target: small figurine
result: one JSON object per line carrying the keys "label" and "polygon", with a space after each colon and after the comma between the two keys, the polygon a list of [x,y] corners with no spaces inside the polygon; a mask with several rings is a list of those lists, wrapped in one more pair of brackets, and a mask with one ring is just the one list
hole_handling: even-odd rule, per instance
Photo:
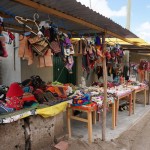
{"label": "small figurine", "polygon": [[81,80],[81,86],[82,88],[86,87],[86,82],[84,77],[82,75]]}

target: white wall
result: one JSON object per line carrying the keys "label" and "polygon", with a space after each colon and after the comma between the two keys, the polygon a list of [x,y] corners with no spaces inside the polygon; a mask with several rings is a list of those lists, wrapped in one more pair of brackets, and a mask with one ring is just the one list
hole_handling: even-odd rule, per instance
{"label": "white wall", "polygon": [[[21,82],[21,74],[20,59],[18,56],[18,49],[19,48],[15,49],[15,61],[14,58],[14,50],[13,43],[10,45],[6,44],[6,48],[8,53],[8,57],[7,58],[3,58],[1,59],[2,61],[1,70],[2,80],[2,84],[10,86],[9,85],[13,82]],[[18,38],[18,34],[15,34],[16,39],[15,37],[15,40],[16,46],[17,48],[19,43]],[[14,64],[14,60],[15,62],[15,67]]]}
{"label": "white wall", "polygon": [[[31,77],[33,75],[39,75],[45,82],[52,81],[53,79],[53,67],[41,68],[37,68],[37,61],[35,57],[34,64],[33,64],[30,66],[29,67],[26,60],[23,60],[18,57],[18,49],[19,48],[15,49],[15,68],[14,65],[14,48],[13,43],[10,45],[6,44],[7,48],[8,56],[7,58],[2,58],[1,68],[2,82],[1,84],[8,85],[8,86],[13,82],[21,82],[26,79]],[[17,47],[19,47],[19,36],[16,32],[15,37],[16,48]]]}
{"label": "white wall", "polygon": [[35,57],[34,59],[34,63],[32,65],[28,66],[27,61],[28,60],[21,60],[21,79],[22,81],[29,78],[33,75],[39,75],[43,81],[47,82],[49,81],[53,81],[53,67],[49,67],[39,68],[37,67],[38,61],[37,63],[37,58]]}

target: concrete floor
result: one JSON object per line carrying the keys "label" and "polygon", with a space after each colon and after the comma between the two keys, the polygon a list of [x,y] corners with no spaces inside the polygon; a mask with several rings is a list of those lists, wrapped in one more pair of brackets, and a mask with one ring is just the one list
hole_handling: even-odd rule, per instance
{"label": "concrete floor", "polygon": [[[114,131],[113,129],[112,131],[111,125],[112,121],[111,120],[111,111],[107,113],[106,137],[106,140],[109,141],[118,137],[119,137],[120,134],[129,129],[134,125],[143,117],[150,111],[150,105],[147,105],[145,108],[143,104],[136,104],[135,110],[135,114],[134,115],[128,116],[128,112],[127,110],[121,111],[119,111],[118,116],[118,124]],[[83,122],[73,120],[71,121],[72,129],[72,138],[75,139],[79,139],[83,140],[88,141],[88,135],[87,124]],[[100,140],[102,135],[101,130],[101,121],[99,122],[96,123],[98,124],[93,125],[93,136],[92,138],[94,142],[94,139],[100,138]],[[84,116],[84,114],[80,115],[83,116]]]}

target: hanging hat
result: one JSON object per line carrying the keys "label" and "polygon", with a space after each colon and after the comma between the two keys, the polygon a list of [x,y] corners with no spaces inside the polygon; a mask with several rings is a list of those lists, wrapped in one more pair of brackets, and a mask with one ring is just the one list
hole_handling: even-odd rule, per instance
{"label": "hanging hat", "polygon": [[15,82],[11,84],[8,91],[6,95],[6,97],[11,97],[16,96],[17,97],[22,96],[24,92],[23,91],[21,87],[20,87],[18,83]]}

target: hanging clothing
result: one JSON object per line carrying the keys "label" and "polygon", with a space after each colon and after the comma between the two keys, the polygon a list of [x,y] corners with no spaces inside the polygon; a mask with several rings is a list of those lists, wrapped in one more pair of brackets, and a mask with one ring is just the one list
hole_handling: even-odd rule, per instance
{"label": "hanging clothing", "polygon": [[68,70],[71,75],[72,72],[72,68],[74,63],[73,56],[68,56],[67,59],[67,64],[65,66]]}
{"label": "hanging clothing", "polygon": [[28,65],[34,64],[33,63],[33,53],[30,46],[29,47],[28,41],[29,37],[27,36],[20,35],[20,40],[18,54],[19,57],[24,59],[28,60]]}
{"label": "hanging clothing", "polygon": [[3,35],[1,36],[0,37],[0,56],[3,57],[8,57],[8,53],[7,53],[5,41],[5,37]]}
{"label": "hanging clothing", "polygon": [[127,81],[129,68],[128,66],[124,66],[123,71],[123,75]]}
{"label": "hanging clothing", "polygon": [[49,67],[53,66],[52,59],[52,54],[50,49],[48,50],[47,50],[46,54],[43,56],[39,56],[38,59],[39,62],[38,67],[42,68],[43,67]]}
{"label": "hanging clothing", "polygon": [[103,70],[102,66],[97,66],[96,68],[96,72],[98,79],[102,76],[103,76]]}

